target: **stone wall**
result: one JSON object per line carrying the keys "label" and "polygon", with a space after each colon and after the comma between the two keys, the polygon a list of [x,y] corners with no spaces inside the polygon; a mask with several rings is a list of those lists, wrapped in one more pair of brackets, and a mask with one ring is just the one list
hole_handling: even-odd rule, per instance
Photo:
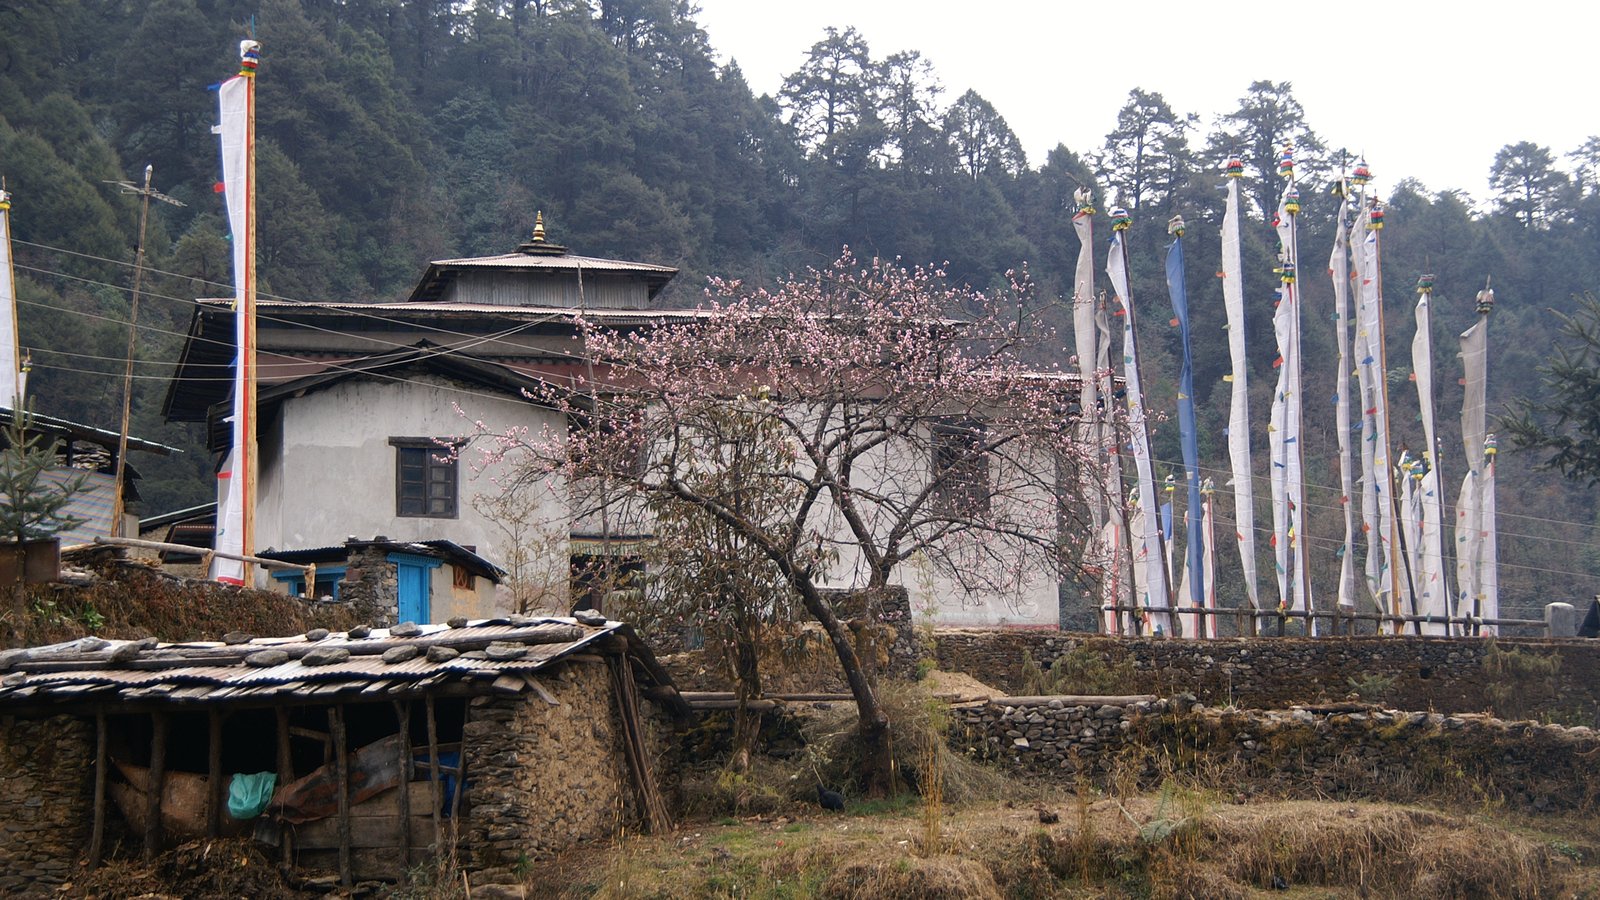
{"label": "stone wall", "polygon": [[1433,796],[1476,802],[1502,802],[1531,811],[1591,809],[1600,799],[1600,736],[1590,729],[1497,720],[1479,715],[1455,716],[1343,704],[1337,707],[1266,710],[1204,708],[1185,699],[1079,705],[1064,699],[1017,698],[955,709],[950,739],[955,749],[1067,782],[1135,783],[1148,788],[1175,774],[1204,773],[1209,783],[1231,785],[1239,794],[1404,800]]}
{"label": "stone wall", "polygon": [[69,716],[57,716],[46,719],[24,719],[7,716],[0,720],[0,896],[48,896],[75,872],[75,862],[87,847],[91,822],[94,758],[94,736],[92,722]]}
{"label": "stone wall", "polygon": [[383,547],[361,542],[347,542],[348,552],[346,574],[340,586],[341,601],[350,603],[360,618],[374,627],[391,627],[397,623],[399,590],[395,565],[387,560],[387,551]]}
{"label": "stone wall", "polygon": [[[1135,676],[1117,691],[1169,695],[1189,691],[1208,704],[1271,708],[1347,697],[1355,683],[1365,685],[1368,699],[1402,709],[1476,713],[1496,707],[1503,716],[1550,716],[1572,724],[1594,724],[1600,709],[1600,641],[1402,637],[1234,638],[1208,641],[1094,636],[1048,631],[944,630],[936,633],[936,653],[940,669],[963,672],[1012,693],[1027,690],[1019,682],[1024,652],[1045,668],[1062,655],[1083,647],[1109,663],[1129,659]],[[1553,674],[1542,671],[1546,659],[1557,660]],[[1385,679],[1393,679],[1387,690],[1378,690]]]}
{"label": "stone wall", "polygon": [[[510,697],[477,697],[471,704],[463,738],[473,774],[470,789],[471,811],[465,843],[474,884],[515,883],[529,861],[547,856],[578,843],[608,838],[641,819],[623,749],[621,726],[606,664],[575,662],[540,678],[556,705],[551,705],[532,692]],[[659,784],[670,797],[675,781],[665,755],[672,742],[670,723],[654,704],[641,698],[641,712],[656,762],[653,769]]]}

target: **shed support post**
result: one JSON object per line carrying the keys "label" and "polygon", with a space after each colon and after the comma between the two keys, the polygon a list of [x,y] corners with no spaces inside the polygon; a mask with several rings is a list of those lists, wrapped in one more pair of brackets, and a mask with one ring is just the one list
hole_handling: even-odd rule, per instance
{"label": "shed support post", "polygon": [[327,714],[330,732],[334,746],[336,779],[339,845],[339,875],[342,886],[349,887],[353,882],[351,866],[351,841],[349,763],[347,755],[346,736],[342,705],[329,706]]}
{"label": "shed support post", "polygon": [[[289,713],[287,708],[280,706],[275,708],[277,731],[276,735],[277,747],[277,785],[280,789],[294,780],[289,724]],[[281,829],[280,846],[283,867],[291,866],[293,860],[292,829],[286,825]]]}
{"label": "shed support post", "polygon": [[106,812],[106,797],[108,754],[108,736],[106,714],[102,711],[96,713],[96,749],[93,802],[93,820],[87,864],[90,870],[96,869],[102,861]]}
{"label": "shed support post", "polygon": [[431,782],[431,801],[434,835],[434,852],[436,856],[442,854],[444,849],[441,816],[443,802],[442,798],[436,712],[434,696],[430,693],[425,696],[425,706]]}
{"label": "shed support post", "polygon": [[208,763],[207,836],[214,839],[220,836],[223,796],[221,755],[222,727],[222,712],[214,706],[209,712],[208,747]]}
{"label": "shed support post", "polygon": [[168,723],[166,713],[156,711],[152,716],[151,760],[148,771],[146,805],[146,820],[143,844],[143,858],[145,862],[152,862],[160,850],[162,839],[161,801],[164,790]]}
{"label": "shed support post", "polygon": [[410,738],[410,701],[395,700],[393,706],[399,727],[400,745],[400,779],[398,801],[400,823],[399,845],[401,849],[403,865],[409,870],[411,863],[411,832],[410,785],[412,773],[412,750]]}

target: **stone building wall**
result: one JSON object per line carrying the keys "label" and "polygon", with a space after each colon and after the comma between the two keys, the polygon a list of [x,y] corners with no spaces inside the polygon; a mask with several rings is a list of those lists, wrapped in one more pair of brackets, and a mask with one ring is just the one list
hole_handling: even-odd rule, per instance
{"label": "stone building wall", "polygon": [[[532,691],[512,697],[492,696],[473,699],[463,737],[473,773],[470,789],[471,811],[465,843],[474,884],[512,883],[530,860],[546,857],[576,843],[607,838],[641,819],[622,745],[622,731],[606,664],[573,662],[556,673],[539,676],[557,705],[551,706]],[[641,714],[656,762],[652,769],[669,800],[676,782],[665,759],[672,738],[671,725],[653,703],[640,698]]]}
{"label": "stone building wall", "polygon": [[397,623],[399,589],[395,565],[387,560],[387,551],[381,547],[357,542],[350,542],[345,576],[340,587],[340,598],[351,605],[361,619],[374,627],[391,627]]}
{"label": "stone building wall", "polygon": [[87,847],[91,824],[94,758],[94,730],[91,722],[71,716],[57,716],[46,719],[26,719],[7,716],[0,720],[0,896],[49,896],[76,871],[76,861]]}
{"label": "stone building wall", "polygon": [[954,749],[1068,782],[1135,783],[1151,788],[1173,774],[1202,773],[1213,783],[1232,785],[1239,793],[1400,801],[1433,795],[1483,802],[1502,802],[1529,811],[1584,810],[1600,801],[1600,738],[1593,729],[1503,721],[1478,715],[1458,716],[1357,707],[1274,710],[1220,709],[1191,706],[1187,699],[1078,706],[1064,699],[1028,698],[1012,706],[1004,699],[954,710],[950,740]]}
{"label": "stone building wall", "polygon": [[[1478,712],[1493,708],[1511,717],[1545,715],[1573,724],[1594,724],[1600,712],[1600,640],[1564,640],[1388,637],[1279,638],[1275,637],[1190,640],[1089,636],[1050,631],[944,630],[936,633],[936,655],[941,669],[967,673],[1006,691],[1018,692],[1024,651],[1043,668],[1078,648],[1086,648],[1109,663],[1131,660],[1134,676],[1120,691],[1164,695],[1191,692],[1208,704],[1268,708],[1347,697],[1356,682],[1374,688],[1374,680],[1394,679],[1387,689],[1366,697],[1397,708],[1449,712]],[[1555,672],[1542,672],[1547,659],[1556,659]],[[1500,654],[1501,671],[1497,671],[1490,654]]]}

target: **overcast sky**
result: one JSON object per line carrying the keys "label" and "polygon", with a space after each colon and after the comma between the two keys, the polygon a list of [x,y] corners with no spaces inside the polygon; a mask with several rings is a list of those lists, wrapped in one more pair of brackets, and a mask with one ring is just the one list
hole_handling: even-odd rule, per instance
{"label": "overcast sky", "polygon": [[1253,80],[1291,81],[1311,126],[1332,147],[1365,153],[1383,192],[1404,176],[1417,177],[1433,190],[1457,188],[1484,200],[1493,154],[1505,144],[1528,139],[1550,147],[1559,159],[1600,129],[1600,107],[1594,100],[1595,39],[1600,7],[1575,3],[1426,3],[1403,0],[1334,4],[1049,0],[700,0],[698,20],[723,60],[736,59],[755,93],[774,93],[828,26],[854,27],[866,38],[876,61],[901,50],[917,50],[931,63],[945,90],[946,104],[971,87],[995,106],[1021,140],[1034,167],[1058,143],[1082,154],[1100,145],[1133,87],[1162,93],[1177,112],[1200,114],[1200,145],[1218,113],[1232,109]]}

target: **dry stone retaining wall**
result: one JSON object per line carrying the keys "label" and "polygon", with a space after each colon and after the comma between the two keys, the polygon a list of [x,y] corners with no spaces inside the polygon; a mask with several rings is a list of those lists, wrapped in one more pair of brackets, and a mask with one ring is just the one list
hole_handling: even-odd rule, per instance
{"label": "dry stone retaining wall", "polygon": [[1390,690],[1369,698],[1397,708],[1446,712],[1479,712],[1514,701],[1515,710],[1501,709],[1502,714],[1551,715],[1565,721],[1593,724],[1600,711],[1600,640],[1503,639],[1493,643],[1499,653],[1519,650],[1525,659],[1553,656],[1560,661],[1555,674],[1527,673],[1496,675],[1487,663],[1491,642],[1475,638],[1375,637],[1291,638],[1268,637],[1195,640],[1093,636],[1050,631],[942,629],[936,635],[936,652],[940,669],[963,672],[1008,691],[1026,690],[1019,682],[1024,652],[1045,668],[1062,655],[1082,646],[1108,662],[1130,659],[1134,673],[1133,683],[1115,688],[1119,692],[1169,695],[1189,691],[1208,704],[1271,708],[1343,698],[1352,691],[1352,680],[1394,679]]}
{"label": "dry stone retaining wall", "polygon": [[1065,781],[1133,779],[1148,787],[1174,774],[1203,772],[1212,782],[1235,785],[1239,791],[1309,796],[1403,800],[1430,795],[1509,804],[1534,811],[1594,809],[1600,802],[1600,737],[1591,729],[1498,720],[1479,715],[1458,716],[1355,707],[1266,710],[1203,708],[1187,697],[1120,704],[1087,704],[1033,697],[1025,704],[1008,704],[1006,699],[956,709],[950,739],[957,750]]}
{"label": "dry stone retaining wall", "polygon": [[94,759],[93,724],[83,719],[64,715],[43,719],[4,718],[0,723],[0,896],[48,896],[74,872],[75,861],[87,845],[91,820]]}

